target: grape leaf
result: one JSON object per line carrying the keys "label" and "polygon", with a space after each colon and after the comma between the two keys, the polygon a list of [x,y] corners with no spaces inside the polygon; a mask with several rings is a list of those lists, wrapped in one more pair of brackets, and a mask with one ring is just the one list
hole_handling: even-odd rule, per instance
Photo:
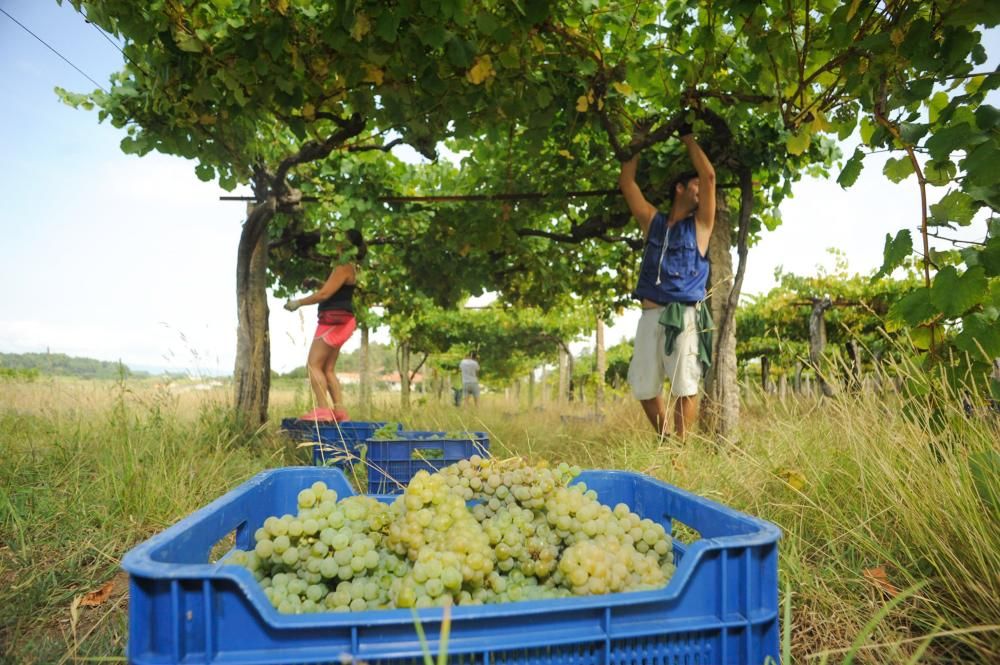
{"label": "grape leaf", "polygon": [[902,157],[898,158],[888,158],[883,169],[883,174],[890,180],[895,183],[900,183],[914,172],[912,163],[908,157]]}
{"label": "grape leaf", "polygon": [[883,264],[871,279],[873,283],[883,276],[891,274],[893,270],[902,265],[905,260],[913,252],[912,237],[911,232],[907,229],[901,229],[894,238],[890,234],[886,234],[883,255],[884,259]]}

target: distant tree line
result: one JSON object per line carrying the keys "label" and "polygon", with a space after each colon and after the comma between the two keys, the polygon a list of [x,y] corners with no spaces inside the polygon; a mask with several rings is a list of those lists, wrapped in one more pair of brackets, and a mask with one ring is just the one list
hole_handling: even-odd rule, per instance
{"label": "distant tree line", "polygon": [[20,375],[35,372],[41,375],[68,376],[91,379],[99,379],[136,378],[148,376],[148,372],[136,372],[119,362],[105,361],[81,357],[74,357],[59,353],[0,353],[0,369],[11,370],[2,374]]}

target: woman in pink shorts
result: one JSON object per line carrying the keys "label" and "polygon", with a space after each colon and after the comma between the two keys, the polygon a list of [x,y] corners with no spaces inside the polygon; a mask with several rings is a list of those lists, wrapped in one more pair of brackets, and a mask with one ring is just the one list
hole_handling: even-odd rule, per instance
{"label": "woman in pink shorts", "polygon": [[[284,306],[287,311],[294,311],[303,306],[319,303],[318,324],[308,356],[307,367],[312,389],[316,399],[316,408],[299,418],[306,420],[325,421],[347,421],[349,417],[344,406],[343,395],[339,381],[335,373],[335,367],[341,347],[350,337],[357,327],[353,309],[353,297],[356,286],[358,266],[366,255],[367,247],[360,232],[350,228],[345,235],[355,249],[353,260],[335,267],[322,287],[313,294],[298,300],[289,300]],[[327,399],[328,393],[333,402]]]}

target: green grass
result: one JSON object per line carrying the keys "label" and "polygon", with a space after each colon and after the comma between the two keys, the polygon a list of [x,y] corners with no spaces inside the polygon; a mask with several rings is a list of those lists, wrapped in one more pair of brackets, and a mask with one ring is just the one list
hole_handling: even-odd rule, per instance
{"label": "green grass", "polygon": [[[594,467],[636,469],[777,523],[785,533],[780,545],[782,608],[792,616],[783,633],[793,663],[998,662],[1000,655],[1000,523],[995,500],[998,478],[993,452],[1000,437],[995,416],[967,418],[945,398],[947,428],[936,434],[906,418],[897,397],[866,394],[823,401],[750,396],[745,400],[740,440],[723,448],[697,435],[684,444],[652,435],[632,400],[611,401],[602,422],[559,418],[564,414],[585,415],[585,407],[547,403],[542,411],[486,395],[479,410],[452,408],[447,391],[441,399],[416,395],[409,413],[398,409],[398,395],[381,395],[372,416],[418,429],[487,431],[494,455],[521,455]],[[125,582],[117,567],[123,552],[264,468],[305,463],[309,454],[269,429],[248,437],[236,433],[224,404],[229,388],[207,393],[172,392],[148,380],[120,383],[39,379],[31,382],[0,380],[0,651],[0,660],[22,663],[97,662],[122,661],[127,634]],[[272,396],[273,421],[300,411],[306,394],[299,386],[281,386]],[[113,596],[100,607],[71,610],[74,598],[113,580]],[[895,601],[863,572],[883,566],[889,583],[901,592]]]}

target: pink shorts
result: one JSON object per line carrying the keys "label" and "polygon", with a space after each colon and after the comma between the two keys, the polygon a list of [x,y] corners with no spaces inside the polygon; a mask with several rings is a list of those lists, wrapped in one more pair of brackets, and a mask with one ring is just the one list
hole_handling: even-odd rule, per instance
{"label": "pink shorts", "polygon": [[328,345],[334,348],[340,348],[350,337],[356,329],[356,319],[352,313],[338,310],[329,310],[320,312],[314,339],[320,339]]}

